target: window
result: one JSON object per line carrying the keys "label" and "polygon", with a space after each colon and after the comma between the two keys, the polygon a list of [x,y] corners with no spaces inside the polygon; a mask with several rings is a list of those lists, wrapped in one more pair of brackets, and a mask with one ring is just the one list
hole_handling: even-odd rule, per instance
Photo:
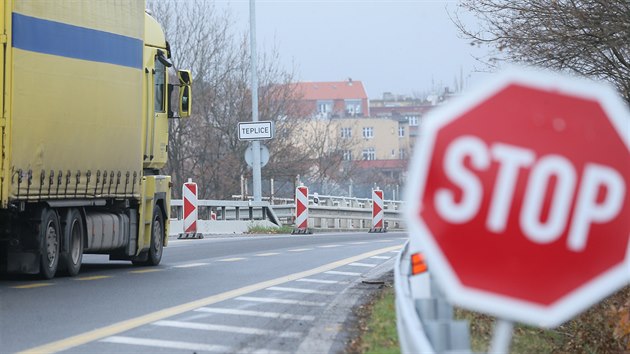
{"label": "window", "polygon": [[341,137],[344,138],[351,138],[352,136],[352,129],[348,127],[342,127],[341,130]]}
{"label": "window", "polygon": [[362,152],[363,161],[364,160],[375,160],[375,148],[371,147],[370,148],[364,149]]}
{"label": "window", "polygon": [[406,119],[407,117],[410,126],[418,126],[419,124],[419,117],[417,116],[407,116]]}
{"label": "window", "polygon": [[352,151],[350,150],[343,150],[343,160],[348,161],[349,161],[353,160],[352,153]]}
{"label": "window", "polygon": [[363,137],[367,139],[370,139],[374,137],[373,127],[363,127]]}
{"label": "window", "polygon": [[398,132],[398,136],[400,137],[404,137],[405,135],[405,130],[404,126],[399,126]]}
{"label": "window", "polygon": [[406,153],[405,149],[399,149],[399,159],[403,160],[406,159]]}
{"label": "window", "polygon": [[345,106],[346,116],[354,117],[355,116],[360,116],[362,115],[361,106],[361,100],[353,99],[351,100],[345,100]]}
{"label": "window", "polygon": [[166,69],[164,65],[156,57],[155,61],[154,90],[154,98],[155,96],[154,106],[155,112],[165,112],[165,90],[164,90],[166,82]]}
{"label": "window", "polygon": [[321,118],[328,118],[332,112],[332,108],[333,104],[332,101],[326,100],[318,100],[317,103],[317,116]]}

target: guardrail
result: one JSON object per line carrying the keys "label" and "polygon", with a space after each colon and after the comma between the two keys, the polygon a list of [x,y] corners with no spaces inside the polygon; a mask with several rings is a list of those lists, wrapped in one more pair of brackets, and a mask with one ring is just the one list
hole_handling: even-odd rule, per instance
{"label": "guardrail", "polygon": [[[403,353],[456,353],[461,354],[472,353],[470,347],[470,339],[468,321],[453,320],[453,307],[447,302],[442,293],[426,272],[418,275],[411,275],[411,259],[409,241],[399,254],[394,268],[395,278],[395,283],[397,326],[400,346]],[[412,276],[416,282],[420,280],[424,286],[422,291],[413,292]]]}
{"label": "guardrail", "polygon": [[[198,218],[203,229],[210,232],[223,233],[226,229],[207,226],[209,222],[216,226],[224,221],[239,222],[269,222],[276,225],[294,225],[295,213],[295,205],[293,199],[274,198],[275,206],[266,201],[256,202],[249,200],[198,200]],[[313,195],[309,195],[309,228],[329,230],[352,231],[371,229],[372,203],[371,199]],[[388,229],[397,230],[405,229],[403,214],[403,201],[385,201],[383,206],[384,212],[384,221]],[[183,206],[183,200],[171,200],[171,235],[176,235],[182,232]],[[212,213],[216,214],[216,221],[212,220]]]}
{"label": "guardrail", "polygon": [[[242,233],[248,230],[249,226],[256,224],[260,226],[267,226],[280,225],[281,221],[275,213],[273,208],[266,202],[240,201],[210,200],[197,200],[198,213],[197,234],[221,234]],[[177,236],[183,233],[183,200],[171,200],[171,214],[169,236]]]}

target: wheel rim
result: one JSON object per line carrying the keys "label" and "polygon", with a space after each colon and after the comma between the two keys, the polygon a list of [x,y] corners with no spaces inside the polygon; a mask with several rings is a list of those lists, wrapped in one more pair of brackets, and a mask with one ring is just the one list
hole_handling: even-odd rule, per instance
{"label": "wheel rim", "polygon": [[71,238],[71,259],[74,264],[78,264],[80,258],[81,252],[81,236],[80,229],[78,226],[78,221],[74,220],[72,225]]}
{"label": "wheel rim", "polygon": [[158,217],[157,216],[154,220],[153,225],[153,229],[152,231],[154,236],[153,238],[153,242],[154,252],[157,257],[159,257],[161,252],[162,236],[162,227],[160,221]]}
{"label": "wheel rim", "polygon": [[56,260],[58,247],[57,235],[57,231],[52,221],[50,221],[47,226],[46,233],[47,250],[48,266],[50,268],[53,266]]}

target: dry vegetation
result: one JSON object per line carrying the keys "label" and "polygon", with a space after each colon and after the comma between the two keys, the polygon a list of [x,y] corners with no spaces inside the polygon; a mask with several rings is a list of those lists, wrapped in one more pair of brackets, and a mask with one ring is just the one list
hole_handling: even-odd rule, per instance
{"label": "dry vegetation", "polygon": [[[546,330],[525,326],[516,326],[514,333],[511,349],[512,353],[584,353],[630,353],[630,287],[626,287],[574,319],[554,329]],[[487,351],[492,334],[494,319],[486,315],[459,310],[456,316],[470,320],[473,351]]]}

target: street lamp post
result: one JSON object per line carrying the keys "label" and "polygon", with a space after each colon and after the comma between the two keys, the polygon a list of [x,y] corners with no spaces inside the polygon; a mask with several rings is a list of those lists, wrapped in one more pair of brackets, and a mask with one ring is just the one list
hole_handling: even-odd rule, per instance
{"label": "street lamp post", "polygon": [[[252,107],[252,122],[258,122],[258,85],[257,68],[256,45],[255,9],[255,0],[250,0],[250,30],[251,64],[251,85]],[[262,201],[261,184],[261,168],[260,145],[260,141],[255,139],[252,143],[252,166],[253,188],[253,193],[254,201]]]}

